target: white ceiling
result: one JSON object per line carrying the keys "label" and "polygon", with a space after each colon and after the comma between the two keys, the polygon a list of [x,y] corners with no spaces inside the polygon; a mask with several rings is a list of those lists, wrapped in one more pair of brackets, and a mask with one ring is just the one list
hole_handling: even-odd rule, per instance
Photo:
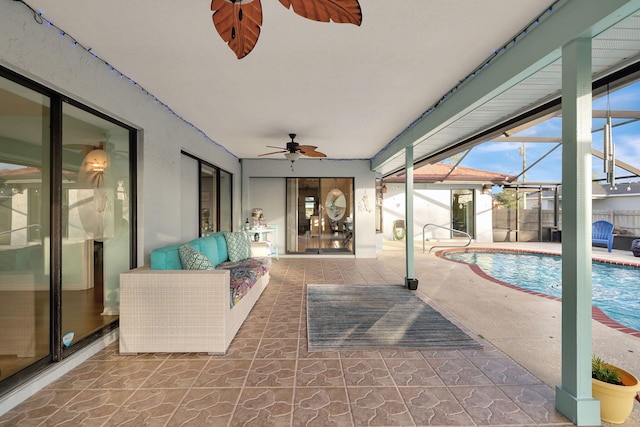
{"label": "white ceiling", "polygon": [[298,133],[298,143],[317,146],[332,159],[372,158],[451,89],[551,5],[554,0],[405,0],[401,1],[360,0],[363,18],[362,26],[316,22],[301,17],[283,7],[278,0],[262,0],[263,22],[260,38],[253,52],[240,61],[220,38],[212,23],[209,0],[182,1],[156,0],[25,0],[31,7],[43,11],[43,16],[168,106],[179,115],[239,158],[254,158],[263,153],[273,151],[267,145],[283,146],[289,139],[287,133]]}

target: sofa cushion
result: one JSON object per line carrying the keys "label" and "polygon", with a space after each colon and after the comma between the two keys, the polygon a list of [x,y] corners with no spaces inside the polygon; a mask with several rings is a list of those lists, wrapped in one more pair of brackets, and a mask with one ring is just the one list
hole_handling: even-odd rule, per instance
{"label": "sofa cushion", "polygon": [[244,232],[225,232],[224,235],[227,245],[227,250],[229,261],[234,262],[249,258],[251,257],[251,243],[249,235]]}
{"label": "sofa cushion", "polygon": [[269,272],[271,264],[271,258],[251,258],[239,261],[232,262],[230,261],[217,265],[215,269],[227,269],[231,270],[238,269],[253,269],[257,271],[260,276],[262,276]]}
{"label": "sofa cushion", "polygon": [[187,244],[179,246],[179,256],[184,270],[213,270],[214,266],[213,265],[206,255],[196,250]]}
{"label": "sofa cushion", "polygon": [[207,236],[188,242],[190,246],[207,256],[213,265],[219,264],[228,260],[228,255],[226,246],[227,244],[223,232],[218,232]]}
{"label": "sofa cushion", "polygon": [[150,256],[150,270],[182,270],[182,265],[178,250],[182,244],[174,244],[168,246],[152,250]]}

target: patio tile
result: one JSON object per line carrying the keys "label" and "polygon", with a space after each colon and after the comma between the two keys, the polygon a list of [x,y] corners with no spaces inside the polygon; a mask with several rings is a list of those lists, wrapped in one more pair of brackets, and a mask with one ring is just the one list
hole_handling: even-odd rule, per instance
{"label": "patio tile", "polygon": [[488,385],[492,382],[476,367],[472,363],[465,359],[432,359],[428,361],[434,370],[446,385]]}
{"label": "patio tile", "polygon": [[193,384],[193,387],[211,388],[214,387],[242,387],[244,383],[251,364],[251,360],[235,360],[211,360],[204,368]]}
{"label": "patio tile", "polygon": [[346,427],[354,425],[352,418],[346,390],[345,388],[296,388],[294,407],[293,426],[327,426]]}
{"label": "patio tile", "polygon": [[293,389],[289,388],[244,388],[241,394],[236,408],[229,425],[235,426],[240,425],[271,426],[290,426],[293,413]]}
{"label": "patio tile", "polygon": [[184,426],[191,426],[198,427],[206,425],[227,425],[233,414],[237,400],[241,392],[241,388],[205,388],[203,389],[191,389],[185,395],[180,405],[167,424],[167,427]]}
{"label": "patio tile", "polygon": [[164,426],[172,416],[178,406],[186,393],[188,389],[155,389],[153,390],[141,390],[135,391],[131,397],[109,418],[107,425],[115,425],[122,426],[129,425],[133,426],[137,425],[142,426]]}
{"label": "patio tile", "polygon": [[388,369],[383,360],[379,359],[343,359],[341,362],[344,375],[344,379],[347,387],[363,386],[370,387],[378,387],[393,386],[394,382]]}
{"label": "patio tile", "polygon": [[407,407],[398,390],[394,387],[377,387],[373,388],[365,387],[348,387],[347,390],[354,422],[355,426],[411,426],[415,425]]}
{"label": "patio tile", "polygon": [[95,389],[93,390],[86,390],[79,394],[58,411],[46,420],[45,425],[55,426],[64,424],[101,425],[105,424],[113,414],[117,412],[122,406],[136,391],[123,389]]}
{"label": "patio tile", "polygon": [[474,424],[471,418],[449,390],[444,387],[400,387],[399,390],[417,426],[418,425],[442,425],[473,426]]}
{"label": "patio tile", "polygon": [[539,384],[542,382],[539,380],[519,365],[510,359],[504,358],[498,358],[484,359],[474,358],[470,360],[476,366],[490,379],[496,384]]}
{"label": "patio tile", "polygon": [[296,365],[296,360],[278,360],[266,359],[264,360],[255,360],[252,365],[246,380],[245,386],[250,387],[293,387],[295,383]]}
{"label": "patio tile", "polygon": [[423,359],[385,359],[385,362],[393,379],[398,387],[420,386],[425,387],[444,386],[443,382],[430,365]]}
{"label": "patio tile", "polygon": [[344,387],[345,381],[340,360],[334,359],[322,359],[312,360],[299,360],[298,363],[296,379],[296,386],[301,387]]}
{"label": "patio tile", "polygon": [[449,389],[476,424],[483,425],[489,425],[493,424],[504,425],[534,425],[536,424],[532,418],[528,416],[526,412],[513,402],[496,386],[478,386],[474,387],[466,386],[461,387],[452,387]]}

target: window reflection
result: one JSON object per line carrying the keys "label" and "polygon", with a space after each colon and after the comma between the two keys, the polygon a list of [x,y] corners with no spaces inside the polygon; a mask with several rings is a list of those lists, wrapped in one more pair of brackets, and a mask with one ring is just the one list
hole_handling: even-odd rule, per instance
{"label": "window reflection", "polygon": [[49,198],[49,98],[0,77],[0,380],[4,380],[27,366],[45,357],[50,353],[49,332],[49,302],[50,298],[48,261],[50,205]]}

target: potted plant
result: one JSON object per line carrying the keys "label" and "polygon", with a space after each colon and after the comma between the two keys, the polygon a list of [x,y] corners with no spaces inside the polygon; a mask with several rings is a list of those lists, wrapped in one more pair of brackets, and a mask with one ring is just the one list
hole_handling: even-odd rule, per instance
{"label": "potted plant", "polygon": [[598,357],[594,355],[592,359],[592,396],[600,401],[601,409],[601,420],[616,424],[620,424],[624,422],[633,410],[633,406],[636,395],[640,390],[640,384],[637,378],[631,374],[617,367],[607,363]]}

